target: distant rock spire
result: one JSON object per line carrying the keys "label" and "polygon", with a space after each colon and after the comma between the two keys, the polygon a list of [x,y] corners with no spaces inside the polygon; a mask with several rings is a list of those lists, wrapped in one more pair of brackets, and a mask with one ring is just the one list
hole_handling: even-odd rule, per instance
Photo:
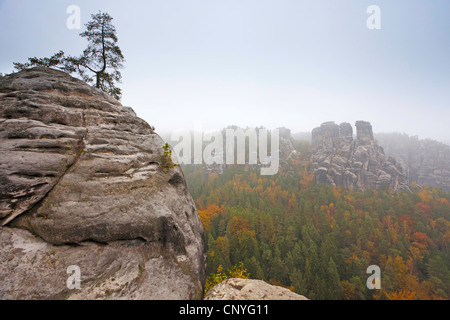
{"label": "distant rock spire", "polygon": [[353,189],[378,189],[384,186],[391,188],[394,192],[404,189],[408,189],[406,176],[402,172],[401,166],[393,159],[386,159],[383,149],[375,142],[371,124],[365,121],[357,121],[355,125],[356,127],[356,139],[353,139],[353,129],[351,125],[345,122],[338,125],[331,121],[323,123],[312,131],[312,142],[311,147],[313,154],[311,158],[312,167],[312,171],[315,175],[315,182],[329,184],[336,186],[342,186]]}
{"label": "distant rock spire", "polygon": [[364,121],[356,121],[355,125],[356,127],[357,140],[364,143],[369,143],[374,141],[373,131],[372,130],[372,126],[370,122]]}

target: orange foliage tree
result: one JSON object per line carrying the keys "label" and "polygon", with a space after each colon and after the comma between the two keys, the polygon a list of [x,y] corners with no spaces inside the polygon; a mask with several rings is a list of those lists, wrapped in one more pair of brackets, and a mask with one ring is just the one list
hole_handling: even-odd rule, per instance
{"label": "orange foliage tree", "polygon": [[212,219],[216,217],[219,214],[220,210],[219,206],[215,204],[210,204],[204,209],[199,209],[198,212],[201,222],[205,231],[209,231],[209,230],[211,226]]}

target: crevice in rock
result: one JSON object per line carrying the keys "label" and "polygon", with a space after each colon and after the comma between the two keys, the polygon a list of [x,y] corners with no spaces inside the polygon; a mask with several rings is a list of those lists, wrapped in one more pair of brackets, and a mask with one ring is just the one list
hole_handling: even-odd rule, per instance
{"label": "crevice in rock", "polygon": [[177,173],[175,173],[168,181],[169,184],[173,186],[177,186],[178,184],[182,184],[184,182],[182,177]]}
{"label": "crevice in rock", "polygon": [[42,197],[42,198],[29,208],[24,211],[19,211],[9,216],[1,222],[0,228],[6,225],[13,220],[18,216],[28,212],[32,212],[36,208],[37,208],[48,195],[60,182],[63,178],[79,161],[83,153],[85,146],[85,139],[88,133],[88,129],[87,128],[85,114],[83,110],[81,117],[82,116],[83,125],[85,129],[85,132],[78,142],[78,146],[79,148],[76,152],[75,157],[73,161],[65,170],[57,180]]}

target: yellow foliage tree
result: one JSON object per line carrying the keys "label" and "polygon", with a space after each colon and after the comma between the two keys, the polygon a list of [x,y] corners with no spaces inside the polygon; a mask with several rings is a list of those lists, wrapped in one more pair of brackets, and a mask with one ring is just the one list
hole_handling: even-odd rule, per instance
{"label": "yellow foliage tree", "polygon": [[242,262],[238,263],[240,264],[234,266],[232,270],[228,270],[228,276],[223,269],[222,265],[219,265],[216,274],[210,274],[207,278],[205,282],[205,288],[204,293],[206,294],[211,288],[220,283],[230,278],[236,278],[249,279],[250,275]]}
{"label": "yellow foliage tree", "polygon": [[389,294],[387,293],[385,293],[386,298],[389,300],[415,300],[417,299],[416,294],[416,292],[407,290],[399,290]]}

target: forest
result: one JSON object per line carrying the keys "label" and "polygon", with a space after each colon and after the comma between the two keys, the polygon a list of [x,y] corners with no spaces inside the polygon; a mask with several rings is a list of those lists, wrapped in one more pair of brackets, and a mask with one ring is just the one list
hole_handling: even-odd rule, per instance
{"label": "forest", "polygon": [[[410,192],[394,193],[387,189],[359,191],[313,183],[313,177],[308,170],[309,162],[292,159],[286,162],[275,176],[261,176],[255,166],[237,165],[229,166],[223,173],[207,172],[200,165],[183,167],[189,189],[196,203],[199,215],[205,231],[205,243],[207,247],[207,281],[206,288],[222,279],[226,274],[264,280],[269,283],[286,287],[311,299],[368,299],[411,300],[448,299],[450,295],[450,194],[441,189],[412,183]],[[366,282],[370,275],[366,269],[371,265],[379,266],[381,271],[381,289],[368,289]],[[296,148],[305,150],[305,143],[297,143]]]}

